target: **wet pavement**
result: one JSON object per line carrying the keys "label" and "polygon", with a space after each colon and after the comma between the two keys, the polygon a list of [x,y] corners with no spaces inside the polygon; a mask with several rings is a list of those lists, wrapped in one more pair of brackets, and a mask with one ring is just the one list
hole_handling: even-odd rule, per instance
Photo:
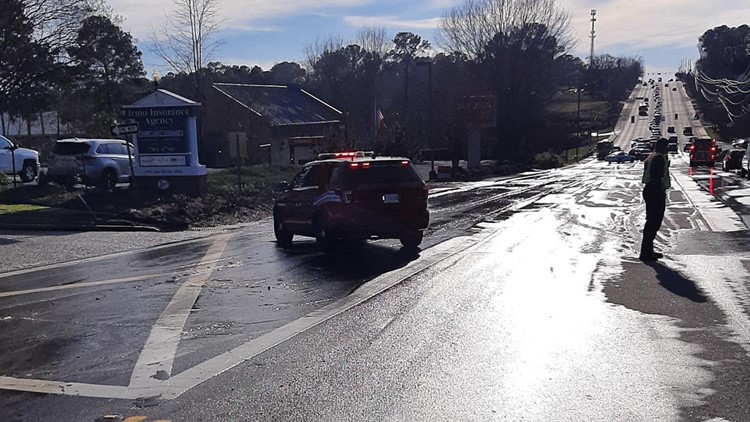
{"label": "wet pavement", "polygon": [[269,220],[214,232],[185,234],[174,243],[153,248],[151,233],[99,233],[45,234],[9,239],[28,244],[88,245],[98,238],[119,253],[0,274],[0,388],[1,414],[11,420],[100,420],[104,414],[174,420],[424,420],[447,419],[498,420],[699,420],[717,417],[741,421],[750,415],[741,391],[749,391],[748,253],[744,220],[695,180],[678,156],[674,162],[675,185],[657,244],[667,256],[661,263],[647,265],[635,259],[644,214],[640,194],[640,164],[610,165],[590,160],[566,169],[522,175],[514,178],[446,184],[432,188],[430,204],[434,222],[419,252],[406,253],[395,240],[343,244],[334,254],[319,253],[312,239],[296,238],[291,249],[276,248]]}

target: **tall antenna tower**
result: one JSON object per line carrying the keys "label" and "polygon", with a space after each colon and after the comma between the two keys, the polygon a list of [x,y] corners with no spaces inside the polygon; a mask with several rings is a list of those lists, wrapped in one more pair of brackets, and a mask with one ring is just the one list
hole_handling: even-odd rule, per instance
{"label": "tall antenna tower", "polygon": [[591,67],[593,63],[594,55],[594,40],[596,36],[595,33],[595,25],[596,19],[595,17],[597,12],[596,9],[591,9],[591,31],[590,35],[591,41],[589,61],[589,67]]}

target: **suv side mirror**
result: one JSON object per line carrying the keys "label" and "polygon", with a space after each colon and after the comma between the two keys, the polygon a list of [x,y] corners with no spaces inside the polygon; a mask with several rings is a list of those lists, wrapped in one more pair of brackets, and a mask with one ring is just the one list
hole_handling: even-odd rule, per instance
{"label": "suv side mirror", "polygon": [[290,186],[288,182],[286,181],[282,181],[275,186],[275,190],[278,192],[285,192],[289,190],[290,190]]}

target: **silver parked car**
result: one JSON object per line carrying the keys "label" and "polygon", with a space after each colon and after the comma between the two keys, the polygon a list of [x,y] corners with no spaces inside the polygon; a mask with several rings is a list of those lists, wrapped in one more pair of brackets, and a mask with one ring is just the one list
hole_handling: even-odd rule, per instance
{"label": "silver parked car", "polygon": [[[130,159],[128,153],[128,145],[124,140],[114,139],[65,139],[56,141],[50,156],[47,177],[49,181],[70,186],[80,181],[86,185],[93,185],[108,191],[114,189],[117,183],[128,182],[130,173]],[[133,153],[132,143],[129,147],[131,158]]]}

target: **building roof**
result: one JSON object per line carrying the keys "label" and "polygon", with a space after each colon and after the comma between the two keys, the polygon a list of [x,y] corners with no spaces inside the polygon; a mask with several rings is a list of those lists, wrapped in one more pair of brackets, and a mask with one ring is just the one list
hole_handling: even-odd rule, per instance
{"label": "building roof", "polygon": [[157,89],[134,103],[123,107],[124,108],[167,107],[199,106],[202,105],[201,104],[164,89]]}
{"label": "building roof", "polygon": [[263,85],[216,83],[212,85],[216,90],[230,98],[257,115],[269,118],[271,126],[283,126],[337,122],[342,121],[342,112],[304,90],[297,87],[277,85]]}

